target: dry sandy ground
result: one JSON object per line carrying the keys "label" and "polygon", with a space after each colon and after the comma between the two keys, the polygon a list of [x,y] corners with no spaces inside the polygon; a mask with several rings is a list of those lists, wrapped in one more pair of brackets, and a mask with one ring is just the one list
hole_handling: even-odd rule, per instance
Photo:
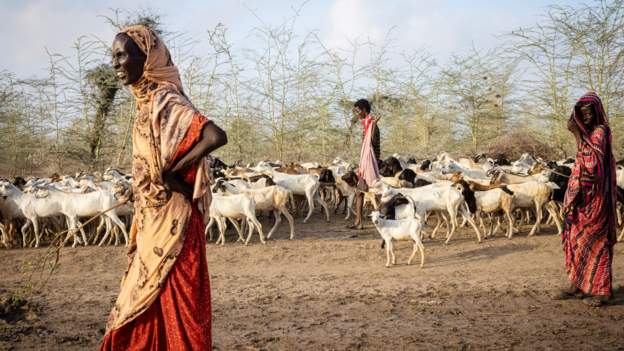
{"label": "dry sandy ground", "polygon": [[[297,224],[297,238],[292,241],[286,240],[285,225],[277,234],[275,239],[264,246],[255,242],[247,247],[229,241],[224,248],[209,244],[207,253],[212,281],[214,346],[219,350],[356,350],[624,350],[624,245],[617,245],[614,263],[616,297],[611,306],[595,309],[587,307],[579,301],[551,301],[547,294],[565,283],[560,238],[550,230],[529,239],[522,233],[510,240],[500,237],[477,244],[472,233],[464,229],[447,247],[439,240],[425,242],[427,258],[424,268],[404,265],[412,246],[405,242],[397,244],[398,266],[384,269],[385,256],[377,233],[370,227],[354,238],[341,218],[327,224],[316,216],[309,224]],[[117,294],[120,278],[126,264],[123,248],[119,247],[63,249],[60,268],[43,291],[32,297],[28,319],[9,322],[0,319],[0,350],[95,350],[102,336],[107,315]],[[43,249],[0,250],[0,290],[6,291],[17,288],[22,281],[21,266],[43,254]]]}

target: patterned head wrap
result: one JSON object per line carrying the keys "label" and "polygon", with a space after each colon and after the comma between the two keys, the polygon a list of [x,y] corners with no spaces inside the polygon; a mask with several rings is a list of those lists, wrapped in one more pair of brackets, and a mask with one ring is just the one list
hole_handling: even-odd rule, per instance
{"label": "patterned head wrap", "polygon": [[139,104],[146,103],[151,100],[151,94],[152,89],[149,88],[151,84],[164,85],[170,85],[176,88],[179,92],[183,94],[183,90],[179,72],[176,66],[173,64],[170,53],[165,44],[153,30],[143,25],[135,25],[124,28],[121,32],[129,36],[146,56],[142,78],[132,85],[133,92]]}
{"label": "patterned head wrap", "polygon": [[585,106],[590,105],[594,107],[594,111],[595,125],[601,125],[605,127],[610,135],[609,124],[608,119],[603,107],[601,100],[595,92],[588,92],[579,99],[576,104],[573,110],[571,117],[576,123],[583,136],[587,137],[591,131],[587,130],[587,129],[582,121],[582,117],[581,108]]}

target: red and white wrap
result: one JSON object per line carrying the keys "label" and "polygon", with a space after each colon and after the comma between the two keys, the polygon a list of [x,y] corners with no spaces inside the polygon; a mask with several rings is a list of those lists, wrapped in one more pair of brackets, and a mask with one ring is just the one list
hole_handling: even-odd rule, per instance
{"label": "red and white wrap", "polygon": [[370,114],[362,121],[364,128],[364,136],[363,138],[359,165],[358,176],[366,181],[368,186],[372,186],[380,177],[377,161],[372,145],[373,125],[375,122]]}

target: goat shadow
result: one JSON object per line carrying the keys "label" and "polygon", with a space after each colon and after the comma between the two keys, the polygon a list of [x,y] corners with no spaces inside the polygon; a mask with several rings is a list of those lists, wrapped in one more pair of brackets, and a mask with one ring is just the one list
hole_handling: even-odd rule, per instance
{"label": "goat shadow", "polygon": [[438,256],[435,261],[432,261],[430,267],[434,267],[453,266],[458,264],[456,263],[465,263],[482,260],[489,260],[508,255],[515,254],[526,251],[531,251],[537,248],[537,245],[533,245],[525,243],[514,244],[516,243],[502,246],[483,246],[470,250],[462,251],[450,254],[451,255]]}

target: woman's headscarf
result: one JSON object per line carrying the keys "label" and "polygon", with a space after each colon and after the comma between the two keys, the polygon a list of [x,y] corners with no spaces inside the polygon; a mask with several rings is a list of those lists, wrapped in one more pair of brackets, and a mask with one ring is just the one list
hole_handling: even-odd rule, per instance
{"label": "woman's headscarf", "polygon": [[589,132],[582,121],[581,107],[590,104],[594,107],[594,119],[595,126],[600,125],[604,126],[609,135],[610,140],[610,130],[607,116],[604,110],[601,100],[595,92],[588,92],[579,99],[575,105],[571,118],[575,121],[580,130],[583,137],[589,138]]}
{"label": "woman's headscarf", "polygon": [[[590,91],[580,98],[575,105],[571,117],[575,122],[581,133],[581,138],[593,148],[604,156],[605,167],[613,166],[608,174],[613,173],[613,178],[615,182],[615,174],[614,159],[612,153],[612,136],[607,115],[604,110],[601,100],[596,93]],[[603,147],[599,147],[592,142],[591,137],[592,130],[588,130],[582,120],[582,115],[581,108],[590,104],[593,108],[594,122],[593,128],[602,127],[605,132],[605,144]]]}
{"label": "woman's headscarf", "polygon": [[[173,156],[190,125],[194,115],[199,113],[186,96],[183,91],[178,68],[173,64],[170,53],[165,44],[153,30],[143,25],[132,25],[120,31],[130,37],[146,55],[142,77],[131,87],[139,109],[143,104],[148,106],[152,127],[152,132],[159,147],[160,161],[160,170],[168,170],[172,164]],[[194,198],[204,197],[204,203],[209,201],[209,190],[208,186],[210,182],[208,161],[211,157],[207,156],[200,164],[194,188]]]}
{"label": "woman's headscarf", "polygon": [[152,132],[155,139],[155,144],[159,150],[156,154],[160,155],[160,161],[159,168],[165,171],[172,165],[173,156],[190,125],[193,117],[198,112],[192,104],[184,94],[180,77],[177,67],[173,64],[169,51],[165,44],[153,30],[143,25],[135,25],[124,28],[121,32],[129,36],[146,56],[143,73],[140,79],[132,85],[132,91],[137,103],[137,109],[147,108],[145,115],[151,120]]}
{"label": "woman's headscarf", "polygon": [[142,78],[137,83],[133,84],[133,91],[138,103],[146,103],[150,98],[148,88],[149,83],[155,83],[161,85],[169,84],[175,87],[179,92],[183,94],[183,89],[178,69],[173,63],[169,51],[163,42],[153,30],[143,25],[135,25],[124,28],[121,32],[129,36],[146,56]]}

